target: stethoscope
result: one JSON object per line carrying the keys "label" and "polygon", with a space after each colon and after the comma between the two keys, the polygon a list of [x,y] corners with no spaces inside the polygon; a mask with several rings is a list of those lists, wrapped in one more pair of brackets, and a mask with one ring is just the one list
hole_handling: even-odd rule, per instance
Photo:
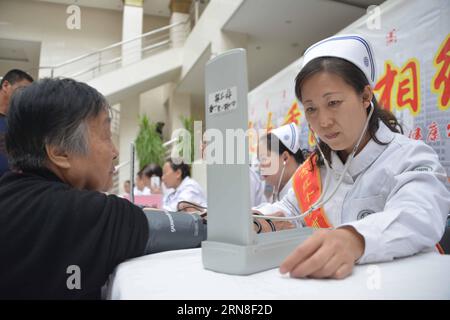
{"label": "stethoscope", "polygon": [[283,160],[283,166],[278,182],[277,187],[274,191],[274,193],[272,197],[272,201],[271,202],[273,203],[277,201],[280,201],[280,190],[281,182],[284,176],[286,164],[286,160]]}
{"label": "stethoscope", "polygon": [[[374,106],[371,100],[370,105],[371,109],[359,138],[356,144],[346,162],[344,166],[343,172],[341,174],[336,172],[330,166],[328,161],[321,150],[319,140],[315,133],[313,133],[315,139],[320,153],[323,159],[324,159],[324,163],[328,172],[332,171],[337,175],[341,175],[334,189],[329,196],[325,198],[325,194],[327,194],[328,188],[330,184],[330,181],[332,174],[327,174],[324,185],[324,189],[322,193],[315,203],[311,205],[309,209],[301,214],[293,217],[279,217],[259,215],[252,215],[253,218],[282,221],[298,220],[303,218],[324,205],[334,196],[342,182],[345,176],[364,136],[368,127],[369,122],[372,116],[374,110]],[[284,168],[283,166],[282,175],[284,174]],[[279,184],[280,186],[281,178],[280,176]]]}

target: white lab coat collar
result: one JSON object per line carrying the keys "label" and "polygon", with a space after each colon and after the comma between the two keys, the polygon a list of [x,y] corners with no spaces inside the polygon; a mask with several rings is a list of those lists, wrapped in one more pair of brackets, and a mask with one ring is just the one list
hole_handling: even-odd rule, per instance
{"label": "white lab coat collar", "polygon": [[168,189],[167,196],[166,194],[167,199],[174,199],[176,195],[182,191],[186,186],[190,184],[190,182],[191,178],[188,176],[186,176],[177,188],[172,188]]}
{"label": "white lab coat collar", "polygon": [[288,182],[287,182],[281,190],[279,194],[279,198],[280,200],[285,196],[288,194],[289,189],[293,187],[293,179],[294,175],[292,175]]}
{"label": "white lab coat collar", "polygon": [[191,178],[188,176],[186,176],[182,181],[179,186],[174,190],[177,191],[180,189],[184,189],[183,188],[190,183]]}
{"label": "white lab coat collar", "polygon": [[[387,147],[387,145],[381,145],[376,143],[372,138],[363,149],[362,151],[355,156],[348,170],[348,174],[354,179],[362,172],[370,166],[382,153]],[[389,143],[393,140],[395,136],[393,132],[381,121],[379,121],[379,128],[376,133],[376,136],[380,142],[385,143]],[[332,169],[339,173],[343,172],[344,165],[335,151],[332,151],[331,156],[331,164]]]}

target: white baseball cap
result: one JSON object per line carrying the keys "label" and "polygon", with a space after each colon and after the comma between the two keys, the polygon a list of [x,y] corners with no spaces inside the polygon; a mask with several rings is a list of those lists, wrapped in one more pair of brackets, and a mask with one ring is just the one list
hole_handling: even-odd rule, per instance
{"label": "white baseball cap", "polygon": [[279,127],[270,131],[270,133],[275,135],[293,154],[297,153],[300,148],[300,131],[298,127],[293,123],[290,123],[290,124]]}
{"label": "white baseball cap", "polygon": [[336,35],[315,43],[306,50],[304,55],[302,69],[309,62],[314,59],[320,57],[335,57],[344,59],[352,63],[360,69],[365,75],[370,85],[373,87],[376,79],[376,69],[374,52],[369,42],[360,35],[352,34],[347,35]]}

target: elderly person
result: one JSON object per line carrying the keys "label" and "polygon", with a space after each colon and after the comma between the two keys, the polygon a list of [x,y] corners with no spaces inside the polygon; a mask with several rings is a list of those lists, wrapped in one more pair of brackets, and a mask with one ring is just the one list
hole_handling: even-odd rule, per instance
{"label": "elderly person", "polygon": [[4,175],[0,180],[0,298],[56,298],[60,299],[87,298],[99,298],[101,289],[116,265],[128,259],[153,252],[199,246],[206,236],[206,228],[198,216],[177,213],[145,212],[125,199],[102,193],[111,187],[114,171],[113,160],[119,155],[111,139],[109,105],[101,94],[87,85],[70,79],[43,79],[19,91],[13,96],[8,116],[8,129],[6,143],[13,171]]}

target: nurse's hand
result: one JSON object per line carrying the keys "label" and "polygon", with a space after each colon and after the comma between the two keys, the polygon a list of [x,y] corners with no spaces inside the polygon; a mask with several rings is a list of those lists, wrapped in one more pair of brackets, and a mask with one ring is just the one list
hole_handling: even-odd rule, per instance
{"label": "nurse's hand", "polygon": [[[271,220],[272,223],[275,228],[275,231],[277,231],[296,228],[295,227],[295,225],[291,222],[289,221]],[[257,219],[260,223],[262,228],[261,232],[263,233],[268,232],[272,232],[273,231],[271,226],[269,222],[265,219]],[[275,217],[283,217],[286,215],[281,211],[280,211],[266,216],[270,217],[272,216]],[[258,211],[253,211],[253,214],[262,214]],[[255,225],[255,231],[257,231],[257,227]]]}
{"label": "nurse's hand", "polygon": [[[296,228],[295,227],[295,225],[290,221],[271,220],[273,224],[275,227],[276,231],[277,231]],[[280,211],[269,215],[269,216],[280,217],[285,217],[285,216],[284,212]]]}
{"label": "nurse's hand", "polygon": [[298,278],[303,278],[307,277],[314,278],[328,278],[341,279],[345,278],[351,274],[355,263],[362,255],[364,251],[365,244],[363,236],[352,227],[345,226],[334,230],[316,230],[313,235],[296,248],[284,261],[279,268],[282,274],[289,273],[291,277]]}

